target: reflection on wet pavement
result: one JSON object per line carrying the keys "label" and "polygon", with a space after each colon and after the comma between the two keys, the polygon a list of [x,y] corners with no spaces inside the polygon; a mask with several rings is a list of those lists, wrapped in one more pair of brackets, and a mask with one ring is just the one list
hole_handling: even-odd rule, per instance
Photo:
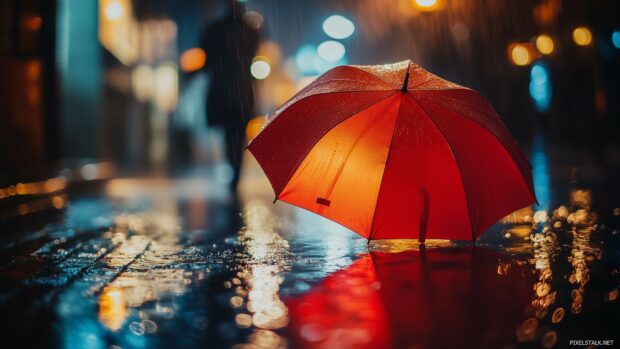
{"label": "reflection on wet pavement", "polygon": [[208,183],[185,184],[157,183],[166,190],[128,190],[146,184],[138,180],[110,180],[100,196],[72,197],[57,192],[67,203],[54,208],[61,211],[42,228],[22,231],[17,239],[2,238],[0,262],[0,304],[4,336],[27,344],[70,348],[198,347],[273,348],[296,347],[306,348],[523,347],[565,347],[570,339],[615,339],[619,317],[618,294],[620,260],[618,235],[620,208],[596,205],[597,192],[573,183],[566,200],[547,210],[541,207],[526,208],[509,215],[474,246],[462,242],[430,241],[423,248],[415,241],[380,241],[369,244],[344,228],[302,210],[279,203],[273,205],[268,196],[254,195],[237,202],[222,195],[208,196]]}

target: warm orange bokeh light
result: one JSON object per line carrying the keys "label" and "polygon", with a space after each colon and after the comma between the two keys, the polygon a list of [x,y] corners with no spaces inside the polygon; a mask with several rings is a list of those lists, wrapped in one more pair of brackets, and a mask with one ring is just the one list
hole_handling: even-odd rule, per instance
{"label": "warm orange bokeh light", "polygon": [[261,130],[266,120],[267,119],[263,116],[257,116],[249,121],[246,127],[246,138],[248,142],[255,138]]}
{"label": "warm orange bokeh light", "polygon": [[508,57],[512,64],[519,66],[525,66],[531,63],[532,59],[532,50],[527,44],[515,43],[508,46]]}
{"label": "warm orange bokeh light", "polygon": [[99,298],[99,320],[103,325],[113,331],[119,330],[122,326],[129,314],[125,301],[123,290],[115,287],[106,287],[103,291]]}
{"label": "warm orange bokeh light", "polygon": [[134,19],[131,0],[99,0],[99,40],[104,47],[123,64],[127,66],[132,64],[138,59],[139,51],[138,36],[133,34],[136,29],[136,23]]}
{"label": "warm orange bokeh light", "polygon": [[42,25],[42,18],[39,16],[27,16],[23,18],[22,23],[23,27],[27,29],[32,31],[36,31],[40,29]]}
{"label": "warm orange bokeh light", "polygon": [[545,34],[541,34],[536,38],[535,43],[536,47],[541,54],[547,55],[551,54],[554,50],[554,44],[553,40],[550,36]]}
{"label": "warm orange bokeh light", "polygon": [[206,62],[207,54],[200,48],[193,48],[189,49],[182,53],[180,60],[180,64],[182,71],[187,72],[191,72],[196,71],[202,68]]}
{"label": "warm orange bokeh light", "polygon": [[572,34],[573,39],[576,44],[580,46],[589,46],[592,40],[592,34],[590,30],[586,27],[581,26],[583,27],[579,27],[575,28]]}
{"label": "warm orange bokeh light", "polygon": [[414,8],[419,11],[426,12],[432,12],[438,10],[442,7],[444,1],[440,0],[411,0],[411,3]]}

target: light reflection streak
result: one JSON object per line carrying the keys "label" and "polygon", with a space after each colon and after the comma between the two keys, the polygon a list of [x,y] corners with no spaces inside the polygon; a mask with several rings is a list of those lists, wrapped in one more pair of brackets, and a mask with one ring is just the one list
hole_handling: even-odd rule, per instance
{"label": "light reflection streak", "polygon": [[[116,331],[128,322],[129,309],[141,307],[150,302],[155,302],[153,311],[165,320],[174,317],[176,309],[165,302],[166,297],[182,295],[192,282],[193,272],[175,268],[169,268],[169,264],[175,261],[175,256],[182,248],[179,243],[179,234],[180,230],[176,208],[176,203],[169,200],[156,200],[155,209],[146,212],[121,214],[115,217],[115,225],[109,234],[111,239],[121,243],[119,247],[108,254],[103,260],[109,269],[122,271],[103,289],[99,298],[99,318],[101,323],[111,330]],[[127,328],[134,334],[139,336],[157,331],[157,324],[148,317],[147,313],[140,311],[140,320],[131,322]]]}
{"label": "light reflection streak", "polygon": [[129,314],[127,308],[123,292],[123,290],[115,287],[106,287],[99,297],[99,320],[104,326],[113,331],[117,331],[121,328]]}
{"label": "light reflection streak", "polygon": [[[421,245],[418,239],[384,239],[382,240],[374,240],[370,242],[369,249],[374,252],[398,253],[401,252],[415,250],[420,250]],[[446,248],[453,247],[454,243],[450,240],[438,239],[426,239],[423,245],[427,248]]]}
{"label": "light reflection streak", "polygon": [[551,203],[551,182],[548,165],[549,163],[548,157],[546,153],[546,146],[544,138],[541,134],[537,134],[534,138],[531,158],[533,179],[536,195],[538,202],[539,208],[545,210],[549,210]]}
{"label": "light reflection streak", "polygon": [[590,207],[592,199],[590,191],[576,189],[571,192],[571,203],[574,208],[574,212],[570,212],[566,218],[566,222],[571,225],[570,230],[572,237],[572,247],[568,259],[573,269],[571,274],[568,279],[570,283],[576,285],[571,294],[572,303],[570,309],[572,314],[578,314],[582,312],[583,308],[583,299],[586,285],[590,279],[590,275],[588,266],[593,260],[602,258],[600,249],[595,247],[591,240],[591,234],[597,231],[596,219],[596,215],[590,211]]}
{"label": "light reflection streak", "polygon": [[289,323],[288,310],[280,298],[279,293],[280,286],[283,281],[281,273],[290,267],[287,262],[289,251],[288,241],[282,238],[278,233],[277,220],[263,202],[258,200],[248,202],[245,206],[243,217],[245,226],[239,233],[239,240],[247,255],[241,264],[246,266],[234,278],[227,282],[225,286],[230,287],[236,285],[235,294],[230,300],[231,306],[236,309],[242,309],[242,304],[246,305],[244,311],[235,316],[235,321],[238,327],[243,328],[254,327],[248,343],[237,346],[238,348],[253,347],[257,346],[262,347],[277,348],[286,346],[286,340],[271,330],[283,328]]}
{"label": "light reflection streak", "polygon": [[[525,244],[507,250],[514,253],[527,252],[530,248],[533,253],[533,257],[530,262],[534,265],[538,275],[538,281],[533,285],[534,296],[525,313],[528,317],[517,329],[516,335],[518,340],[522,342],[533,340],[536,336],[538,324],[547,317],[551,308],[556,302],[558,291],[553,289],[552,283],[554,275],[551,266],[554,259],[562,249],[558,240],[567,237],[570,241],[567,246],[570,253],[567,258],[571,268],[569,275],[564,275],[568,282],[574,286],[570,294],[570,304],[565,307],[558,304],[548,318],[552,324],[558,324],[562,322],[568,309],[573,314],[578,314],[583,311],[584,297],[586,286],[590,279],[589,264],[602,258],[602,252],[599,246],[591,240],[598,229],[596,223],[597,215],[591,211],[592,198],[590,190],[575,189],[570,192],[571,203],[569,207],[563,205],[554,210],[551,217],[547,217],[546,212],[544,217],[539,217],[539,223],[543,224],[542,231],[537,231],[536,225],[531,227],[529,236],[523,237]],[[548,347],[555,345],[557,338],[555,331],[548,331],[541,339],[541,346]],[[497,270],[498,275],[506,275],[510,266],[499,263]]]}
{"label": "light reflection streak", "polygon": [[551,232],[532,234],[530,238],[534,251],[534,259],[533,261],[535,268],[538,272],[538,280],[533,287],[535,296],[527,312],[530,315],[540,319],[544,318],[547,314],[550,306],[555,303],[557,292],[552,289],[551,282],[553,278],[553,272],[551,268],[551,256],[554,252],[557,246],[555,234]]}
{"label": "light reflection streak", "polygon": [[64,190],[66,188],[67,182],[63,177],[55,177],[45,181],[26,183],[19,183],[13,186],[10,186],[6,188],[0,188],[0,199],[2,199],[17,195],[34,195],[49,194]]}

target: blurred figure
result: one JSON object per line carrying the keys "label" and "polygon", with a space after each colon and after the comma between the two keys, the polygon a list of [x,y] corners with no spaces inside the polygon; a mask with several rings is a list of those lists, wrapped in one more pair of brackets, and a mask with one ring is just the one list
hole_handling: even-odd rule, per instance
{"label": "blurred figure", "polygon": [[242,154],[245,137],[245,129],[247,121],[253,116],[254,100],[250,68],[251,62],[257,50],[260,36],[258,31],[252,28],[243,20],[244,8],[235,1],[230,1],[227,14],[223,18],[212,23],[206,30],[203,45],[207,58],[205,66],[211,81],[207,98],[207,119],[210,126],[222,127],[225,133],[227,158],[234,171],[230,189],[235,192],[238,184],[242,159]]}

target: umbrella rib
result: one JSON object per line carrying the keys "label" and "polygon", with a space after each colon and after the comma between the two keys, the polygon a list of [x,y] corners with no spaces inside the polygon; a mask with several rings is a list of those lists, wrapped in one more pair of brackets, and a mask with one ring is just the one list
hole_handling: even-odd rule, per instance
{"label": "umbrella rib", "polygon": [[[517,143],[509,137],[505,142],[501,140],[500,136],[496,135],[494,132],[490,132],[509,153],[515,152],[518,157],[519,164],[516,165],[521,173],[521,166],[523,165],[531,170],[531,164],[525,155],[519,148]],[[470,104],[464,103],[461,99],[450,98],[443,96],[436,96],[444,100],[452,102],[460,102],[460,104],[475,111],[487,116],[495,127],[500,127],[502,132],[509,135],[509,131],[501,119],[495,114],[490,114]],[[474,122],[487,130],[488,128],[478,121],[474,119],[461,114],[457,111],[439,103],[427,97],[416,95],[417,98],[423,99],[438,106],[443,109],[453,112]],[[526,185],[530,187],[527,183],[526,179]],[[470,90],[468,90],[474,92],[476,91]]]}
{"label": "umbrella rib", "polygon": [[[281,113],[282,113],[290,106],[304,100],[315,96],[319,96],[327,94],[353,93],[366,92],[384,92],[391,91],[391,89],[384,90],[354,90],[334,91],[330,91],[317,93],[304,96],[297,100],[293,100],[295,97],[285,103],[279,108],[278,108],[274,114],[276,116],[271,120],[275,121]],[[396,91],[393,92],[396,93]]]}
{"label": "umbrella rib", "polygon": [[[301,156],[297,164],[293,167],[288,175],[280,192],[276,193],[276,197],[274,201],[278,200],[279,196],[301,164],[307,155],[325,135],[332,129],[336,127],[343,122],[348,119],[352,116],[361,112],[396,94],[396,90],[392,93],[390,93],[385,96],[380,98],[366,106],[356,111],[345,117],[323,133],[320,137],[317,137],[316,141],[312,143],[312,145],[308,147],[307,151],[302,158]],[[259,134],[257,137],[261,135]]]}
{"label": "umbrella rib", "polygon": [[[499,136],[492,132],[486,127],[482,124],[474,119],[461,114],[454,110],[432,100],[426,97],[416,95],[416,98],[420,98],[441,108],[447,110],[467,119],[473,122],[491,134],[502,146],[509,154],[511,154],[509,149],[500,138]],[[529,161],[518,147],[516,141],[508,139],[508,142],[510,142],[512,150],[516,152],[520,160],[531,169],[532,167]],[[535,197],[535,193],[533,191],[533,187],[529,185],[519,165],[520,164],[515,164],[519,170],[524,181],[526,186],[532,189],[532,193]],[[504,127],[503,131],[508,132],[507,128],[500,118],[500,126]],[[472,109],[481,113],[487,114],[477,108],[471,106]],[[459,101],[461,100],[447,99],[453,101]],[[492,120],[495,116],[491,115]]]}
{"label": "umbrella rib", "polygon": [[392,151],[394,140],[402,107],[402,96],[400,102],[398,109],[391,138],[390,139],[390,144],[389,146],[382,176],[377,193],[377,196],[375,204],[375,209],[373,213],[373,217],[371,223],[371,227],[368,236],[368,241],[370,242],[375,226],[375,222],[377,209],[377,205],[379,204],[379,199],[382,187],[384,182],[385,176],[385,171],[387,170],[388,162],[390,158],[390,155]]}
{"label": "umbrella rib", "polygon": [[[522,180],[526,188],[530,189],[530,192],[536,201],[535,193],[533,189],[529,184],[525,176],[521,171],[519,166],[516,161],[511,155],[509,150],[499,138],[492,132],[490,130],[474,120],[458,113],[453,110],[426,98],[421,98],[441,108],[452,112],[457,115],[466,119],[472,122],[482,129],[485,132],[489,133],[501,146],[508,154],[513,161],[512,161],[515,166],[521,175],[519,176]],[[487,188],[490,193],[493,204],[495,201],[495,194],[492,188],[488,186],[489,181],[487,180],[488,176],[486,171],[483,171],[485,178],[485,183],[487,183]],[[437,127],[440,133],[443,135],[440,129],[426,110],[420,103],[416,101],[416,102],[433,122]],[[495,216],[499,216],[498,215],[497,209],[494,203],[493,206],[495,212]],[[455,158],[458,167],[458,161],[455,156]],[[501,218],[501,214],[500,214],[498,219]],[[420,98],[417,95],[416,98]],[[484,228],[488,230],[488,227]],[[412,96],[411,98],[415,100]],[[460,166],[459,171],[460,173]],[[466,198],[467,201],[467,195]]]}
{"label": "umbrella rib", "polygon": [[[345,159],[339,167],[338,173],[332,182],[327,191],[324,197],[326,198],[329,197],[341,175],[345,165],[353,150],[357,145],[362,138],[374,125],[373,123],[369,123],[363,131],[361,135],[357,138],[349,150],[345,158]],[[357,112],[349,117],[350,118],[354,117],[364,110],[360,110],[362,111]],[[389,106],[386,106],[385,109],[389,109]],[[376,105],[377,103],[373,104]],[[400,104],[399,107],[400,109]]]}
{"label": "umbrella rib", "polygon": [[[285,103],[273,113],[274,117],[266,122],[257,136],[248,143],[245,148],[246,149],[250,148],[250,145],[264,133],[262,131],[270,125],[278,120],[279,116],[285,112],[290,106],[297,103],[312,97],[325,95],[328,94],[354,93],[367,92],[367,93],[378,92],[387,92],[392,90],[352,90],[350,91],[335,91],[323,92],[309,95],[293,101],[294,97],[290,100]],[[396,91],[392,91],[394,92],[385,97],[381,97],[377,102],[378,102],[396,93]]]}
{"label": "umbrella rib", "polygon": [[412,96],[408,95],[411,100],[418,105],[427,117],[432,123],[443,138],[447,145],[454,160],[456,165],[463,190],[470,226],[472,237],[472,241],[475,243],[476,238],[473,224],[469,202],[463,179],[459,162],[456,156],[453,151],[452,146],[445,135],[443,133],[441,129],[430,115],[426,109],[416,100]]}
{"label": "umbrella rib", "polygon": [[[374,125],[373,123],[369,123],[358,138],[355,141],[349,150],[345,158],[339,167],[338,172],[328,189],[324,197],[327,198],[329,197],[341,175],[344,168],[353,150],[357,145],[362,138]],[[359,114],[360,112],[350,115],[349,119]],[[389,106],[385,108],[387,109],[389,107]]]}

